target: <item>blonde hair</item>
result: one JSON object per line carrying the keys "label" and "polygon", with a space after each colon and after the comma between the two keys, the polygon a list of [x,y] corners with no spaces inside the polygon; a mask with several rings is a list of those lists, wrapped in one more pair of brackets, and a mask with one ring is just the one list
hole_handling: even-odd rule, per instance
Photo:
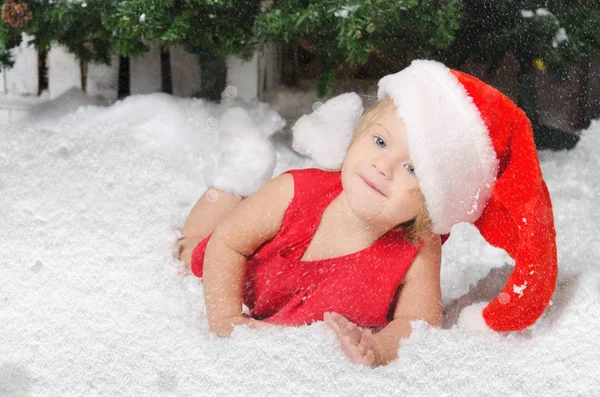
{"label": "blonde hair", "polygon": [[[427,209],[424,196],[421,190],[417,187],[414,192],[418,195],[422,203],[415,218],[397,225],[394,230],[404,231],[408,240],[414,245],[418,245],[420,238],[431,231],[431,221]],[[393,104],[392,99],[387,95],[377,101],[364,112],[359,119],[352,136],[348,148],[350,148],[354,143],[368,128],[381,112],[383,108],[389,104]],[[335,169],[328,169],[328,171],[340,172],[341,168]]]}

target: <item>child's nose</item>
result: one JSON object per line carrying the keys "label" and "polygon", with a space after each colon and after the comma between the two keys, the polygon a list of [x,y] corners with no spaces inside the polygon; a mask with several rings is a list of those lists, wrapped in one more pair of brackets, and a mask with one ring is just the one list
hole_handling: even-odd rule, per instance
{"label": "child's nose", "polygon": [[378,173],[382,175],[385,179],[391,179],[392,172],[392,168],[391,161],[385,156],[378,156],[373,160],[372,165]]}

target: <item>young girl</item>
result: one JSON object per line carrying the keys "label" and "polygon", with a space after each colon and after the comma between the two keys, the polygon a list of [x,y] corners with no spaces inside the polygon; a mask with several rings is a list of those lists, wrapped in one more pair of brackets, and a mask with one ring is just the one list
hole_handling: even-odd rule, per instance
{"label": "young girl", "polygon": [[[268,181],[273,159],[251,164],[252,173],[243,173],[245,180],[253,178],[264,185],[246,198],[231,186],[212,175],[210,186],[192,210],[182,230],[180,257],[196,276],[202,277],[210,331],[222,337],[229,337],[235,325],[244,324],[258,329],[278,325],[300,325],[322,320],[336,333],[343,349],[353,362],[372,367],[385,364],[396,358],[400,340],[411,335],[411,321],[421,319],[436,327],[441,326],[442,310],[440,284],[441,247],[453,225],[461,221],[487,223],[489,218],[499,221],[502,201],[492,197],[492,188],[510,168],[510,158],[496,152],[507,142],[504,136],[495,137],[496,133],[509,134],[498,123],[498,115],[510,110],[521,124],[526,118],[508,98],[473,77],[453,71],[434,61],[416,61],[408,68],[379,81],[378,101],[359,120],[340,170],[327,171],[314,168],[288,171]],[[514,330],[538,318],[547,303],[536,296],[532,305],[527,298],[515,305],[507,282],[501,314],[487,309],[482,313],[486,326],[503,331],[508,323]],[[540,240],[546,260],[541,266],[527,265],[543,274],[529,281],[543,293],[555,285],[551,240]],[[505,222],[503,231],[507,244],[488,228],[478,225],[485,238],[518,257],[516,267],[521,278],[521,266],[511,233],[523,238],[515,226]],[[545,214],[547,225],[552,223],[551,213],[538,211],[550,207],[543,180],[536,215]],[[511,138],[530,149],[534,141],[526,123],[522,132]],[[245,126],[255,130],[250,134],[256,144],[260,135],[241,109],[233,109]],[[489,117],[489,109],[481,110],[485,95],[478,96],[483,91],[499,113]],[[250,309],[250,317],[242,312],[242,302]],[[239,149],[237,156],[249,155],[247,150]],[[532,314],[524,319],[523,308]],[[552,237],[553,225],[545,231]],[[492,208],[484,214],[489,201]],[[224,130],[235,126],[223,124]]]}

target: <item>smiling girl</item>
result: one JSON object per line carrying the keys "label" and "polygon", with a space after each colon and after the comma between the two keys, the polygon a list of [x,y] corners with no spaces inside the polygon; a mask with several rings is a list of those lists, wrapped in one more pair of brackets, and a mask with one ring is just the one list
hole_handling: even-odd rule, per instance
{"label": "smiling girl", "polygon": [[[484,237],[517,258],[516,270],[497,300],[490,303],[492,310],[483,313],[486,323],[498,330],[519,329],[534,322],[547,305],[556,281],[556,257],[550,201],[539,170],[527,117],[505,96],[471,76],[452,71],[435,61],[415,61],[409,68],[379,80],[378,101],[359,118],[340,170],[303,169],[289,170],[268,181],[273,168],[272,156],[260,156],[238,171],[246,182],[254,177],[257,190],[246,197],[232,185],[214,179],[184,222],[179,257],[202,280],[210,332],[228,338],[236,325],[245,324],[256,329],[279,325],[296,326],[324,320],[336,335],[351,362],[374,367],[396,359],[400,341],[411,334],[411,321],[423,320],[435,327],[441,327],[442,313],[440,279],[441,247],[454,223],[477,222]],[[538,261],[528,261],[529,283],[540,295],[531,298],[521,292],[515,297],[510,282],[524,282],[524,262],[517,254],[518,244],[530,238],[508,213],[501,200],[513,200],[502,192],[492,197],[494,186],[512,173],[509,143],[513,153],[526,149],[527,169],[537,190],[522,184],[513,194],[527,193],[537,201],[526,208],[537,212],[528,224],[539,222],[545,234],[532,249]],[[239,133],[250,127],[254,143],[260,140],[251,119],[238,107],[222,117],[240,116]],[[262,146],[254,144],[252,151],[269,152],[266,139]],[[491,220],[502,224],[501,236],[496,234]],[[249,151],[239,147],[236,156],[248,156]],[[514,119],[498,117],[510,111]],[[250,309],[250,316],[243,312],[242,303]]]}

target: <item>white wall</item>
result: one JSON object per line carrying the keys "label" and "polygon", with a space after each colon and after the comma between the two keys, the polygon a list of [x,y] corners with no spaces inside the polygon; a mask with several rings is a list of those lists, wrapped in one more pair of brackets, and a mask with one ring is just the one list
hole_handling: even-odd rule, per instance
{"label": "white wall", "polygon": [[[62,46],[53,45],[47,57],[48,77],[48,95],[42,98],[38,97],[38,71],[37,52],[33,46],[27,46],[26,37],[20,46],[12,50],[15,58],[15,68],[0,72],[0,125],[6,124],[25,116],[32,105],[44,100],[56,98],[73,87],[81,88],[81,73],[79,61]],[[279,46],[268,44],[256,52],[251,60],[247,62],[230,55],[225,59],[228,66],[227,84],[231,93],[246,101],[263,98],[265,91],[271,90],[280,83],[281,72],[280,68],[281,58]],[[170,48],[173,89],[173,95],[188,97],[199,91],[201,79],[199,62],[196,55],[188,53],[181,47]],[[152,46],[150,52],[130,62],[130,91],[132,95],[161,92],[160,52],[158,46]],[[115,54],[111,59],[111,65],[89,64],[87,74],[87,95],[108,100],[117,99],[119,57]]]}
{"label": "white wall", "polygon": [[38,96],[38,62],[36,49],[32,46],[28,46],[27,43],[32,37],[24,35],[21,44],[11,50],[15,63],[13,68],[0,71],[0,94],[9,94],[29,96],[29,95]]}
{"label": "white wall", "polygon": [[171,69],[172,73],[173,95],[184,97],[189,97],[191,96],[200,90],[201,75],[200,74],[200,66],[197,56],[188,52],[183,47],[175,46],[170,48]]}
{"label": "white wall", "polygon": [[48,71],[48,89],[50,94],[50,98],[53,99],[59,96],[73,87],[81,88],[81,75],[80,64],[74,55],[70,54],[64,45],[52,45],[48,55],[47,65]]}
{"label": "white wall", "polygon": [[140,94],[145,94],[153,92],[161,92],[161,86],[160,51],[158,46],[150,46],[150,51],[143,55],[130,61],[130,91],[131,95]]}
{"label": "white wall", "polygon": [[88,64],[87,83],[87,87],[86,91],[89,96],[109,100],[113,100],[117,98],[118,92],[118,79],[119,59],[119,55],[112,55],[110,65],[98,64]]}
{"label": "white wall", "polygon": [[227,78],[227,86],[234,86],[237,92],[237,96],[246,101],[250,101],[253,99],[258,97],[259,61],[258,62],[259,54],[254,52],[253,58],[247,62],[239,58],[232,56],[225,57],[228,69]]}

